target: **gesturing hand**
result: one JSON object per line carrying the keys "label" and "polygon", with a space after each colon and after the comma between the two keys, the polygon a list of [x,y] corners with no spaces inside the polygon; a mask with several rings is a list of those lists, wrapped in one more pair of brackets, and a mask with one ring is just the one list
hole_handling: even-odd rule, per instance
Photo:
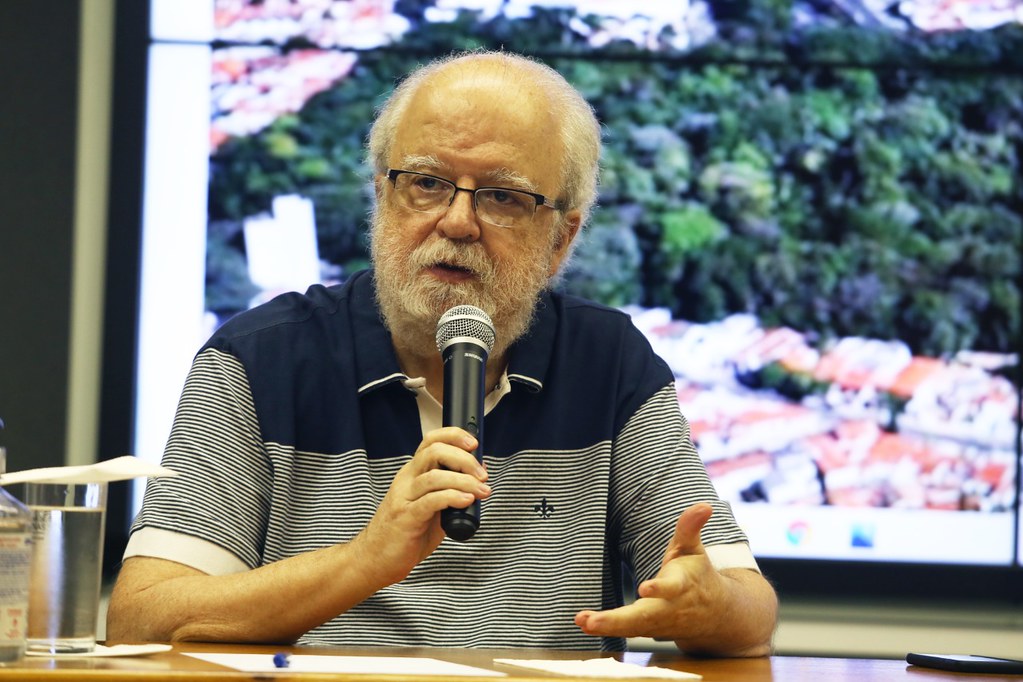
{"label": "gesturing hand", "polygon": [[712,507],[705,503],[698,503],[685,510],[677,521],[674,534],[665,551],[660,569],[655,577],[640,584],[637,589],[638,599],[629,605],[606,611],[582,611],[576,615],[575,622],[585,633],[600,636],[625,637],[649,637],[674,640],[687,639],[698,641],[714,627],[714,621],[722,616],[720,611],[725,602],[726,580],[711,564],[700,539],[700,531],[712,514]]}
{"label": "gesturing hand", "polygon": [[443,540],[444,532],[440,525],[440,511],[449,507],[466,508],[477,499],[485,499],[492,492],[486,483],[487,473],[471,453],[478,445],[476,439],[459,427],[446,427],[426,433],[413,457],[396,474],[386,495],[367,527],[351,543],[364,554],[374,582],[379,582],[381,587],[402,580],[420,562],[434,551]]}

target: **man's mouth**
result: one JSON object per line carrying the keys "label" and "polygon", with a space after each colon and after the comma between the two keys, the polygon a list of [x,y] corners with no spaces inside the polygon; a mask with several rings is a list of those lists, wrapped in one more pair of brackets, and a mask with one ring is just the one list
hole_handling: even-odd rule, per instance
{"label": "man's mouth", "polygon": [[432,267],[438,269],[455,274],[459,274],[465,276],[471,276],[475,274],[474,271],[467,267],[452,263],[442,262],[434,263]]}
{"label": "man's mouth", "polygon": [[451,283],[465,282],[476,277],[477,273],[470,268],[450,262],[445,262],[441,261],[435,263],[428,267],[428,271],[436,278]]}

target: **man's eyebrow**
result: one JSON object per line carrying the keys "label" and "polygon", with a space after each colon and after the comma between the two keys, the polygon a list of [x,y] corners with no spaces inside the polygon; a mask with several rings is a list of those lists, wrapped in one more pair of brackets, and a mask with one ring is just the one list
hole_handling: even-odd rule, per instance
{"label": "man's eyebrow", "polygon": [[486,184],[494,183],[500,185],[511,185],[517,188],[525,189],[532,192],[536,192],[536,185],[526,177],[516,172],[506,168],[500,168],[485,174]]}
{"label": "man's eyebrow", "polygon": [[[481,184],[485,186],[506,186],[536,192],[536,184],[521,174],[508,168],[502,167],[484,173],[480,178]],[[451,172],[450,167],[432,155],[408,155],[402,158],[402,169],[439,175],[447,178]]]}
{"label": "man's eyebrow", "polygon": [[414,171],[439,173],[444,171],[447,167],[436,157],[432,155],[408,155],[402,158],[401,168]]}

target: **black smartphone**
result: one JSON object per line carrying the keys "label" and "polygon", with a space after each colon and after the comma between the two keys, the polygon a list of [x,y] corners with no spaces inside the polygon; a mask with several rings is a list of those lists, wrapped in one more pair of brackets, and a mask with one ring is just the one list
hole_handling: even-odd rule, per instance
{"label": "black smartphone", "polygon": [[906,657],[907,664],[950,671],[963,672],[1023,674],[1023,660],[960,654],[936,654],[908,653]]}

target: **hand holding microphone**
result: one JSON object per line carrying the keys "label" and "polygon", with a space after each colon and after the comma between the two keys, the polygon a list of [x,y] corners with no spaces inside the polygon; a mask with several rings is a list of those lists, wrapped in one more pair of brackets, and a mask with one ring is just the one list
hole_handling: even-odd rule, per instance
{"label": "hand holding microphone", "polygon": [[[470,539],[480,526],[480,499],[490,494],[482,469],[484,398],[487,359],[494,343],[493,325],[486,313],[478,308],[466,305],[452,307],[438,321],[436,339],[444,366],[443,428],[427,432],[413,456],[396,474],[376,513],[360,534],[352,541],[360,546],[359,554],[372,558],[372,577],[381,587],[401,581],[442,543],[445,535],[461,543]],[[446,506],[465,503],[466,508]]]}
{"label": "hand holding microphone", "polygon": [[[444,363],[444,382],[442,424],[446,426],[458,426],[473,435],[479,443],[474,453],[477,460],[482,463],[485,383],[487,359],[494,346],[495,333],[492,321],[485,311],[470,305],[459,305],[451,308],[442,315],[437,324],[436,341]],[[467,509],[449,508],[441,511],[441,524],[448,537],[460,542],[470,540],[480,525],[480,502],[476,499]]]}

